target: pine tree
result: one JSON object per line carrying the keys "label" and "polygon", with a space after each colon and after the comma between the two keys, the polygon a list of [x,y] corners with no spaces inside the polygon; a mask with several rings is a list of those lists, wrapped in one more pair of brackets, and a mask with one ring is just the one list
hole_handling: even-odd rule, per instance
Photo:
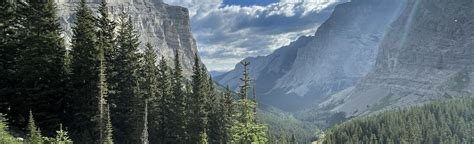
{"label": "pine tree", "polygon": [[[97,40],[98,38],[97,45],[98,49],[102,50],[104,59],[103,62],[105,69],[106,80],[109,81],[116,81],[117,77],[115,77],[115,71],[113,66],[115,66],[114,62],[114,58],[116,58],[115,41],[115,33],[114,31],[116,26],[116,22],[110,19],[110,17],[108,7],[106,0],[102,0],[98,10],[99,10],[99,17],[97,18],[97,22],[96,24],[98,28],[97,35]],[[113,87],[113,85],[108,84],[108,88]],[[114,91],[109,91],[107,92],[111,93]]]}
{"label": "pine tree", "polygon": [[220,128],[220,132],[222,136],[222,138],[220,142],[218,143],[227,143],[231,141],[231,133],[230,131],[232,127],[233,123],[234,104],[232,96],[232,93],[229,87],[230,86],[227,86],[220,103],[221,103],[222,114],[221,115],[222,124]]}
{"label": "pine tree", "polygon": [[148,127],[148,99],[145,99],[144,117],[143,128],[141,138],[141,143],[143,144],[147,144],[149,143],[148,136],[149,138]]}
{"label": "pine tree", "polygon": [[290,143],[293,144],[298,144],[295,134],[292,134],[292,136],[290,140]]}
{"label": "pine tree", "polygon": [[[155,51],[151,44],[147,42],[146,47],[144,54],[144,63],[142,72],[143,82],[141,85],[143,90],[145,101],[145,112],[146,116],[144,118],[145,122],[144,127],[142,134],[142,143],[148,143],[148,139],[149,131],[148,125],[150,125],[150,128],[157,127],[158,129],[158,125],[152,121],[158,121],[159,113],[158,107],[159,103],[157,95],[158,95],[158,68],[156,65],[157,56]],[[151,105],[151,109],[149,109],[148,103],[152,104]],[[155,135],[150,135],[153,136]]]}
{"label": "pine tree", "polygon": [[8,110],[11,104],[11,98],[14,98],[15,91],[17,82],[16,81],[15,76],[17,69],[16,64],[18,57],[19,38],[18,36],[20,31],[18,27],[20,23],[20,17],[17,13],[18,9],[17,2],[13,0],[5,0],[0,2],[0,98],[0,113],[7,114],[11,115]]}
{"label": "pine tree", "polygon": [[174,113],[169,120],[173,122],[172,126],[171,137],[175,139],[175,143],[186,143],[186,142],[188,138],[186,130],[186,108],[185,110],[186,105],[185,101],[186,99],[186,95],[183,90],[183,81],[182,70],[180,60],[180,54],[178,48],[177,50],[176,48],[174,61],[175,67],[173,71],[171,84],[172,86],[172,91],[173,99],[171,99],[173,104],[172,103],[172,108],[174,111]]}
{"label": "pine tree", "polygon": [[173,130],[172,121],[170,121],[174,112],[172,105],[173,96],[171,93],[171,71],[169,67],[165,58],[161,57],[158,68],[158,97],[157,101],[152,101],[151,105],[153,108],[151,109],[152,117],[152,121],[150,135],[153,137],[150,137],[150,143],[172,143],[174,139],[171,136]]}
{"label": "pine tree", "polygon": [[32,111],[30,111],[29,114],[28,131],[28,137],[27,142],[31,144],[42,144],[43,142],[43,140],[40,129],[36,127],[35,121],[34,118]]}
{"label": "pine tree", "polygon": [[106,127],[105,127],[107,122],[106,115],[107,101],[106,101],[108,93],[105,70],[106,70],[105,65],[104,51],[103,49],[99,49],[99,80],[98,84],[99,94],[97,98],[98,102],[98,111],[97,116],[98,114],[98,119],[95,121],[98,123],[99,127],[99,143],[105,143],[106,137]]}
{"label": "pine tree", "polygon": [[106,110],[106,126],[105,136],[105,140],[103,144],[113,144],[113,130],[112,123],[110,117],[110,112],[109,105],[107,105]]}
{"label": "pine tree", "polygon": [[119,79],[110,80],[114,93],[109,95],[109,99],[114,106],[112,109],[112,123],[115,127],[114,134],[116,142],[127,143],[141,143],[140,136],[142,131],[143,115],[143,100],[141,92],[139,72],[140,70],[142,56],[139,52],[139,42],[137,33],[134,28],[131,17],[127,18],[127,14],[122,14],[119,32],[118,32],[116,49],[117,53],[116,57],[113,62],[114,66],[115,75],[113,76]]}
{"label": "pine tree", "polygon": [[208,119],[207,118],[208,112],[207,97],[209,93],[209,87],[207,81],[206,73],[202,70],[200,62],[197,54],[195,54],[193,71],[192,80],[192,96],[189,98],[190,100],[189,104],[192,111],[189,117],[191,118],[189,126],[190,126],[189,130],[190,134],[190,142],[200,142],[207,137],[207,123]]}
{"label": "pine tree", "polygon": [[55,138],[51,138],[49,141],[49,143],[60,144],[72,144],[72,140],[70,138],[69,140],[68,132],[63,130],[63,128],[62,124],[60,124],[60,128],[57,132],[56,130],[56,136]]}
{"label": "pine tree", "polygon": [[114,50],[115,42],[115,29],[116,23],[110,19],[109,12],[106,0],[102,0],[98,10],[100,15],[97,19],[98,20],[96,24],[98,28],[97,35],[97,42],[96,46],[99,51],[99,83],[100,97],[98,98],[99,102],[98,112],[99,136],[99,143],[108,143],[108,136],[107,125],[109,117],[106,113],[108,106],[108,100],[109,88],[110,86],[107,82],[115,78],[114,76],[113,61],[116,54]]}
{"label": "pine tree", "polygon": [[[73,31],[71,55],[71,79],[70,88],[72,92],[68,98],[70,119],[66,121],[69,122],[68,126],[71,130],[71,136],[73,140],[89,143],[97,143],[99,140],[100,131],[103,127],[100,126],[100,122],[98,114],[103,111],[103,97],[107,94],[105,81],[104,77],[103,50],[98,48],[97,43],[96,26],[94,22],[95,19],[91,11],[86,5],[85,0],[81,0],[81,1],[77,9],[75,27],[73,27]],[[99,111],[97,107],[102,107]]]}
{"label": "pine tree", "polygon": [[11,101],[12,108],[11,112],[23,115],[12,119],[17,120],[12,124],[17,125],[23,123],[22,119],[25,119],[29,109],[34,109],[36,113],[38,125],[43,128],[46,135],[54,135],[55,130],[62,119],[64,108],[65,82],[66,72],[64,60],[66,52],[63,39],[61,36],[61,28],[57,17],[55,4],[52,0],[42,1],[38,1],[30,0],[21,10],[22,19],[20,23],[23,26],[18,39],[21,43],[17,46],[20,48],[17,65],[18,70],[15,78],[19,80],[19,89],[17,89],[17,94]]}
{"label": "pine tree", "polygon": [[[227,134],[226,131],[226,114],[225,95],[227,94],[217,95],[214,87],[214,83],[211,77],[209,76],[208,84],[209,86],[210,92],[209,97],[209,101],[207,105],[209,108],[208,107],[209,117],[208,131],[209,141],[211,143],[215,143],[217,144],[226,142],[225,138]],[[218,100],[217,96],[221,96]]]}
{"label": "pine tree", "polygon": [[268,141],[267,136],[267,129],[265,125],[260,124],[256,123],[256,118],[252,111],[255,106],[256,108],[256,104],[254,101],[247,99],[248,89],[250,85],[250,77],[248,72],[248,68],[249,62],[244,61],[240,63],[244,66],[243,76],[241,79],[242,84],[240,85],[240,89],[239,93],[240,99],[236,104],[237,112],[234,116],[235,118],[231,128],[231,143],[265,143]]}
{"label": "pine tree", "polygon": [[8,126],[5,121],[4,117],[1,114],[0,117],[0,143],[5,144],[20,144],[22,143],[15,138],[9,133],[8,132]]}
{"label": "pine tree", "polygon": [[242,123],[247,123],[249,119],[250,121],[249,115],[250,115],[249,111],[250,107],[250,104],[247,98],[248,98],[248,90],[250,86],[250,77],[248,71],[248,66],[250,63],[246,61],[242,61],[241,64],[244,68],[243,75],[242,79],[241,77],[240,79],[242,83],[239,87],[240,88],[239,91],[238,95],[240,96],[240,101],[241,99],[242,103],[241,111],[240,120]]}

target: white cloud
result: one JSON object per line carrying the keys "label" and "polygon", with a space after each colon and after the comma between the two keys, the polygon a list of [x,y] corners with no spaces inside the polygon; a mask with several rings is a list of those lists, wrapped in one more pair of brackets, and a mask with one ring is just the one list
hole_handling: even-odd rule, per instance
{"label": "white cloud", "polygon": [[164,0],[165,3],[186,7],[189,9],[192,23],[192,30],[198,44],[198,48],[204,62],[210,70],[215,70],[232,69],[236,63],[245,58],[251,56],[266,55],[278,48],[288,44],[300,36],[314,34],[318,26],[331,14],[333,6],[343,0],[284,0],[264,6],[259,6],[255,5],[251,6],[224,5],[222,0]]}

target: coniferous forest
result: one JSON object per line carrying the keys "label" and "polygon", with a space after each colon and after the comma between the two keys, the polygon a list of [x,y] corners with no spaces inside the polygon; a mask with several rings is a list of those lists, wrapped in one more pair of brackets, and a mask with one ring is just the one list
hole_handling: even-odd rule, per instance
{"label": "coniferous forest", "polygon": [[367,117],[360,118],[356,118],[336,126],[329,130],[325,136],[319,141],[329,144],[352,143],[365,143],[404,144],[469,144],[474,142],[474,99],[469,98],[464,99],[450,100],[443,102],[435,102],[427,105],[392,111]]}
{"label": "coniferous forest", "polygon": [[[474,1],[390,0],[321,1],[279,2],[233,2],[222,1],[204,6],[199,3],[180,1],[181,5],[165,0],[120,1],[116,0],[0,0],[0,144],[203,144],[297,144],[306,143],[329,144],[474,144],[474,100],[471,96],[474,90],[473,78],[474,74],[472,19]],[[226,66],[248,55],[231,70]],[[200,44],[199,54],[196,40],[205,41]],[[190,24],[200,29],[195,31]],[[196,32],[197,39],[190,32]]]}
{"label": "coniferous forest", "polygon": [[[182,73],[179,50],[175,51],[174,61],[169,61],[163,57],[159,58],[153,45],[139,40],[131,18],[125,11],[118,20],[114,21],[110,17],[106,2],[102,1],[98,11],[93,11],[83,0],[77,5],[70,49],[66,48],[64,40],[61,35],[62,30],[59,24],[54,1],[50,0],[42,1],[33,0],[21,1],[7,0],[0,3],[0,113],[2,113],[0,125],[0,143],[82,143],[86,144],[101,143],[183,143],[267,143],[267,127],[256,120],[256,101],[247,96],[250,91],[250,76],[245,68],[241,79],[242,83],[237,97],[229,90],[219,90],[196,54],[191,78],[185,78]],[[25,137],[23,141],[12,136]],[[146,43],[144,49],[140,47],[141,43]],[[245,67],[250,63],[241,63]]]}

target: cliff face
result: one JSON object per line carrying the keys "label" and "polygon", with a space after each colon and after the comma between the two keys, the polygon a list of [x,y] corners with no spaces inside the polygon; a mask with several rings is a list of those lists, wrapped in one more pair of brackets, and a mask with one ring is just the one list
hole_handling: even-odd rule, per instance
{"label": "cliff face", "polygon": [[380,46],[377,58],[377,62],[373,71],[359,84],[350,92],[338,95],[323,104],[334,103],[337,101],[343,101],[343,103],[333,109],[333,111],[342,111],[349,115],[359,115],[371,112],[399,107],[403,107],[422,103],[433,100],[463,96],[471,96],[474,90],[474,84],[472,80],[474,77],[473,68],[474,70],[474,8],[474,1],[470,0],[454,0],[450,1],[442,0],[412,0],[408,2],[399,18],[394,22]]}
{"label": "cliff face", "polygon": [[[325,99],[330,95],[338,92],[354,85],[372,69],[375,64],[378,47],[389,25],[398,16],[402,6],[404,4],[403,0],[353,0],[353,1],[337,5],[328,20],[320,26],[314,36],[301,38],[287,46],[283,47],[266,57],[248,58],[251,63],[251,76],[255,78],[260,101],[286,110],[296,110],[318,101]],[[236,67],[236,69],[223,76],[218,77],[217,80],[224,85],[229,84],[235,87],[238,80],[234,73],[241,73],[241,67]]]}
{"label": "cliff face", "polygon": [[[175,50],[178,49],[180,53],[184,73],[188,78],[191,74],[194,55],[197,51],[197,48],[195,40],[192,35],[190,25],[189,13],[187,9],[179,6],[171,6],[164,3],[160,0],[107,0],[112,14],[112,18],[117,20],[122,11],[127,13],[132,17],[135,27],[140,35],[142,47],[145,43],[149,42],[154,46],[159,57],[163,56],[171,62],[174,55]],[[71,26],[74,26],[74,17],[75,9],[80,1],[81,0],[57,0],[58,15],[62,26],[65,31],[65,39],[69,44],[72,34]],[[98,10],[97,9],[101,0],[87,0],[88,5],[94,10]]]}

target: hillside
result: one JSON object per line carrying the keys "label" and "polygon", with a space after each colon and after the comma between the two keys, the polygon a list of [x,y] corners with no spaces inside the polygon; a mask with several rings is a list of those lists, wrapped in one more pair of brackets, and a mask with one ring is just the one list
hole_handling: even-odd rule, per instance
{"label": "hillside", "polygon": [[411,144],[422,143],[428,144],[435,143],[473,143],[474,125],[474,99],[468,98],[460,99],[436,102],[422,106],[418,106],[400,110],[396,110],[383,113],[372,116],[357,118],[346,122],[332,128],[327,134],[324,139],[324,143],[328,144],[337,143],[385,143],[389,144],[394,143],[413,143]]}
{"label": "hillside", "polygon": [[[327,20],[321,25],[313,36],[303,36],[288,45],[278,49],[268,56],[250,57],[243,60],[251,62],[250,71],[251,76],[255,78],[255,82],[257,86],[257,93],[259,93],[261,102],[268,104],[287,111],[297,111],[313,104],[313,102],[319,102],[331,95],[354,85],[370,71],[374,65],[379,45],[383,38],[386,30],[394,19],[398,16],[400,9],[405,2],[401,0],[353,0],[353,1],[340,4],[335,7],[333,12]],[[235,69],[215,79],[222,85],[229,85],[234,89],[238,87],[238,76],[243,69],[237,65]]]}
{"label": "hillside", "polygon": [[375,66],[370,73],[355,86],[353,90],[335,95],[324,103],[318,104],[321,106],[335,104],[331,111],[340,111],[344,112],[349,116],[356,116],[365,114],[376,111],[410,106],[428,102],[435,100],[472,95],[474,88],[473,78],[474,58],[473,39],[474,37],[473,14],[474,1],[459,0],[447,1],[419,0],[415,1],[408,1],[401,14],[394,23],[392,23],[384,39],[379,48]]}

